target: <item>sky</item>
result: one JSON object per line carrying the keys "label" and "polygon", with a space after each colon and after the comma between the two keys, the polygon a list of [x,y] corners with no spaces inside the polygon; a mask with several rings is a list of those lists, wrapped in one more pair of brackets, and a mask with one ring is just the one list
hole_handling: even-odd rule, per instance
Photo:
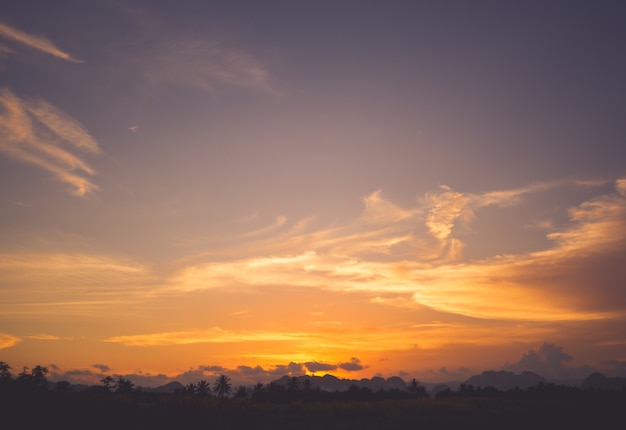
{"label": "sky", "polygon": [[226,374],[237,384],[265,382],[283,375],[331,375],[353,379],[397,376],[431,382],[462,380],[485,370],[534,371],[547,378],[576,379],[598,370],[609,376],[626,376],[626,8],[622,1],[314,1],[131,1],[27,0],[0,4],[0,358],[18,372],[25,366],[46,365],[52,378],[95,384],[105,375],[126,375],[142,386],[156,386],[172,380],[191,382]]}

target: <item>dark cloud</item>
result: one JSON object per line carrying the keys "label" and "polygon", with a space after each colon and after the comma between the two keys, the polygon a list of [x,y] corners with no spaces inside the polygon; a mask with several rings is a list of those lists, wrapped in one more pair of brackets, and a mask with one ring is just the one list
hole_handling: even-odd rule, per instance
{"label": "dark cloud", "polygon": [[267,371],[260,366],[258,365],[254,367],[246,366],[240,365],[242,366],[238,366],[236,370],[243,375],[252,377],[261,378],[267,376]]}
{"label": "dark cloud", "polygon": [[293,362],[291,362],[287,365],[277,365],[274,369],[269,372],[270,374],[275,376],[292,375],[297,374],[295,375],[300,375],[304,373],[304,368],[302,364]]}
{"label": "dark cloud", "polygon": [[548,378],[560,379],[579,378],[584,378],[594,371],[594,368],[587,366],[570,366],[565,363],[573,362],[573,357],[565,352],[562,347],[554,344],[545,342],[542,345],[523,354],[520,360],[511,364],[506,362],[504,369],[515,372],[531,371]]}
{"label": "dark cloud", "polygon": [[623,178],[614,182],[614,190],[569,208],[570,226],[565,230],[546,235],[555,245],[550,251],[548,260],[538,259],[525,266],[523,271],[516,275],[516,282],[548,292],[562,306],[590,312],[623,312],[626,307],[626,272],[623,267],[626,256],[626,182]]}
{"label": "dark cloud", "polygon": [[231,374],[234,373],[238,374],[238,372],[219,366],[211,365],[213,366],[201,365],[194,369],[191,369],[176,376],[170,379],[179,381],[185,385],[191,383],[195,383],[201,380],[206,380],[211,378],[216,377],[221,374],[224,374],[232,378]]}
{"label": "dark cloud", "polygon": [[337,365],[325,363],[315,362],[305,362],[304,365],[309,372],[331,371],[337,369]]}
{"label": "dark cloud", "polygon": [[122,376],[130,380],[137,386],[151,387],[155,387],[160,386],[172,381],[172,378],[170,378],[166,375],[162,374],[158,374],[154,375],[150,374],[129,374],[127,375],[115,375],[118,376]]}
{"label": "dark cloud", "polygon": [[102,364],[93,364],[92,367],[98,369],[102,372],[107,372],[111,371],[111,368],[109,366]]}
{"label": "dark cloud", "polygon": [[103,374],[93,372],[88,370],[70,370],[66,372],[64,372],[61,374],[68,377],[83,376],[88,376],[99,377]]}
{"label": "dark cloud", "polygon": [[48,375],[51,382],[60,381],[66,381],[75,384],[96,385],[100,384],[100,380],[105,376],[102,372],[85,369],[73,369],[66,371],[64,371],[56,366],[49,366],[50,371]]}
{"label": "dark cloud", "polygon": [[278,365],[272,368],[264,368],[258,365],[254,367],[242,365],[231,371],[227,374],[234,380],[244,380],[244,382],[249,383],[257,381],[267,381],[279,378],[284,375],[298,376],[304,374],[304,365],[300,363],[291,362],[285,365]]}
{"label": "dark cloud", "polygon": [[519,361],[507,366],[512,370],[516,370],[520,371],[527,370],[543,370],[556,371],[561,370],[565,367],[564,363],[572,361],[572,356],[564,352],[562,347],[549,343],[543,343],[539,348],[529,350],[525,355],[524,353]]}
{"label": "dark cloud", "polygon": [[347,371],[359,371],[364,369],[364,366],[361,364],[359,359],[355,357],[353,357],[350,362],[347,362],[338,364],[338,368],[340,368]]}
{"label": "dark cloud", "polygon": [[240,365],[233,369],[226,368],[221,366],[199,366],[195,369],[191,369],[170,379],[185,384],[194,383],[200,380],[210,380],[222,374],[230,377],[234,384],[252,384],[260,381],[267,382],[279,378],[284,375],[298,376],[304,374],[304,367],[302,363],[289,362],[291,363],[268,368],[264,368],[258,365],[253,367],[252,366]]}

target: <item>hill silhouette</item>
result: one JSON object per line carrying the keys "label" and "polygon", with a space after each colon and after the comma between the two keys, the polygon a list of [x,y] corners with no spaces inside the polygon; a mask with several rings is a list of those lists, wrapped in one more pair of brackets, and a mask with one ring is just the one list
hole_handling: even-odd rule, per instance
{"label": "hill silhouette", "polygon": [[617,390],[626,390],[626,378],[622,377],[608,377],[601,373],[595,372],[590,375],[584,380],[582,384],[582,388],[589,389]]}
{"label": "hill silhouette", "polygon": [[[408,389],[407,383],[399,377],[391,377],[386,379],[381,377],[375,377],[371,379],[365,378],[358,380],[338,378],[329,374],[322,376],[311,376],[305,375],[296,377],[299,386],[303,386],[307,379],[309,380],[312,388],[318,388],[325,391],[347,391],[351,386],[355,386],[359,388],[365,388],[374,391],[395,389],[405,391]],[[288,386],[293,377],[286,375],[272,382],[284,386]]]}
{"label": "hill silhouette", "polygon": [[543,377],[533,372],[525,371],[520,374],[516,374],[512,372],[504,371],[486,371],[481,374],[470,377],[465,383],[467,385],[471,385],[475,387],[492,387],[502,391],[506,391],[511,389],[518,388],[523,390],[541,383],[547,384],[549,381]]}

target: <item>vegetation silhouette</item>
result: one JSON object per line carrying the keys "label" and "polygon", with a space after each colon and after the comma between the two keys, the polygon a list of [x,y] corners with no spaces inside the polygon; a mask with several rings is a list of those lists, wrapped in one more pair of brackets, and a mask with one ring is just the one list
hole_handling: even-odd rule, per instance
{"label": "vegetation silhouette", "polygon": [[491,387],[477,387],[462,383],[457,390],[446,389],[430,397],[422,384],[415,379],[409,382],[406,389],[386,389],[374,390],[353,384],[345,391],[326,391],[312,385],[309,378],[290,378],[284,383],[258,383],[252,387],[239,386],[234,391],[229,377],[221,374],[212,385],[204,379],[173,392],[164,393],[143,389],[122,376],[115,378],[104,377],[98,384],[80,390],[66,381],[49,382],[47,367],[24,368],[16,377],[11,372],[11,366],[0,361],[0,427],[5,428],[38,428],[58,426],[67,429],[171,429],[189,426],[217,430],[239,428],[283,430],[288,429],[376,429],[403,428],[445,429],[474,428],[489,429],[568,428],[610,428],[621,421],[626,400],[626,388],[608,389],[582,388],[542,383],[524,390],[517,388],[504,391]]}
{"label": "vegetation silhouette", "polygon": [[224,375],[220,375],[216,381],[215,380],[214,391],[221,400],[225,397],[230,395],[232,391],[232,385],[228,376]]}

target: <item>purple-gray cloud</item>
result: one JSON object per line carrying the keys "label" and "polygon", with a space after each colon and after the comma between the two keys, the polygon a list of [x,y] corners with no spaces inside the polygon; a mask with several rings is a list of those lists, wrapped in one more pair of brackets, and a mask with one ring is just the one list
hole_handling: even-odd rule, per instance
{"label": "purple-gray cloud", "polygon": [[93,364],[92,367],[97,369],[101,371],[102,372],[108,372],[112,369],[110,367],[104,364]]}
{"label": "purple-gray cloud", "polygon": [[523,354],[519,361],[512,363],[506,363],[504,367],[506,370],[516,372],[531,371],[547,378],[563,379],[578,378],[584,378],[594,371],[592,367],[587,365],[581,366],[570,366],[566,364],[573,361],[573,357],[564,351],[563,347],[545,341],[542,345]]}
{"label": "purple-gray cloud", "polygon": [[337,369],[337,365],[325,363],[315,362],[307,362],[303,364],[309,372],[331,371]]}
{"label": "purple-gray cloud", "polygon": [[361,363],[359,358],[353,357],[350,362],[341,363],[337,366],[340,368],[347,371],[357,371],[362,370],[365,368]]}

